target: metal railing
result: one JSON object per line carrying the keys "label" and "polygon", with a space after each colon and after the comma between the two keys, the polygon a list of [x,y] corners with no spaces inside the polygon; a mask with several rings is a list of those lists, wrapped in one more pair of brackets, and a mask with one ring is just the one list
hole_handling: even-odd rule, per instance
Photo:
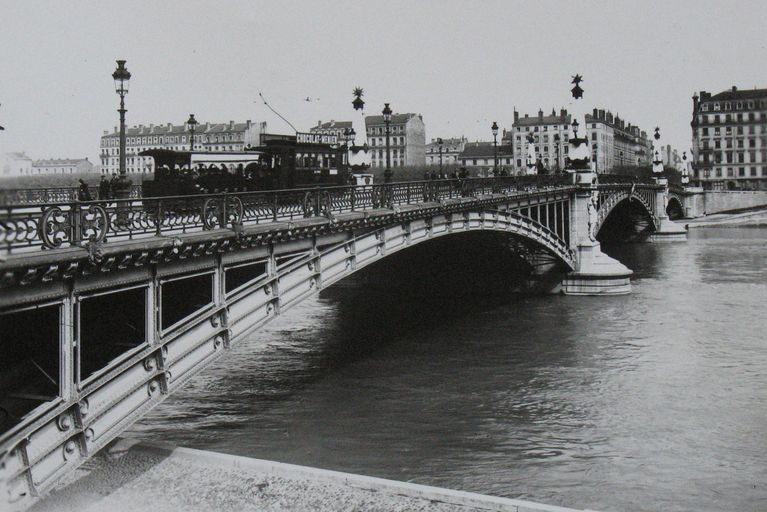
{"label": "metal railing", "polygon": [[[16,189],[0,190],[0,206],[57,203],[78,201],[79,187],[54,187],[52,188],[36,188]],[[129,198],[140,198],[142,195],[142,185],[132,185]],[[99,197],[98,185],[89,189],[91,196],[93,200],[108,199]]]}
{"label": "metal railing", "polygon": [[356,186],[338,186],[283,190],[135,199],[55,202],[30,205],[8,205],[0,208],[0,247],[8,253],[42,248],[51,249],[84,245],[88,243],[176,234],[234,226],[259,224],[317,216],[331,217],[341,213],[439,201],[452,198],[471,197],[495,193],[529,193],[534,191],[573,186],[571,174],[419,181]]}

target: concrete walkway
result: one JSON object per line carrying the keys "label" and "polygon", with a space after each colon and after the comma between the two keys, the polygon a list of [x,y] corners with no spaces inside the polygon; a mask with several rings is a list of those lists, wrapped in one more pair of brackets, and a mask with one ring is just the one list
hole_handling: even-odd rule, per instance
{"label": "concrete walkway", "polygon": [[376,478],[197,450],[164,446],[137,444],[128,440],[121,440],[111,449],[88,462],[57,489],[29,510],[37,512],[94,512],[99,511],[130,512],[173,512],[181,510],[194,512],[285,511],[379,511],[383,512],[412,511],[447,512],[497,511],[522,512],[577,512],[572,509]]}

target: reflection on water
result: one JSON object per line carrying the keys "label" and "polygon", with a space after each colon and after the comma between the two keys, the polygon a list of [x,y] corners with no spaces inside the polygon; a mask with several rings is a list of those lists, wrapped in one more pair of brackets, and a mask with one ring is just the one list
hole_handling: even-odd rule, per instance
{"label": "reflection on water", "polygon": [[767,304],[767,228],[707,229],[692,230],[688,243],[628,245],[604,249],[636,271],[632,295],[606,298],[464,294],[459,302],[441,294],[422,293],[411,297],[381,290],[333,289],[301,305],[236,347],[230,355],[197,377],[133,429],[132,435],[213,450],[581,508],[648,511],[727,510],[758,511],[767,503],[767,357],[765,308]]}

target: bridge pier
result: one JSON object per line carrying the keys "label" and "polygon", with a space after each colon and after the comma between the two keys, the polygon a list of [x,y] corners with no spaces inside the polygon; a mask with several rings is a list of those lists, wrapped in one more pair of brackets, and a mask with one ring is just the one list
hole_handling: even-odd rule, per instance
{"label": "bridge pier", "polygon": [[656,230],[650,234],[648,241],[653,242],[682,241],[687,241],[687,232],[685,227],[670,220],[666,211],[668,203],[669,193],[668,180],[665,178],[657,178],[657,183],[665,188],[656,191],[656,215],[659,222]]}
{"label": "bridge pier", "polygon": [[576,268],[565,276],[561,284],[561,292],[566,295],[618,295],[627,294],[631,292],[630,276],[634,273],[621,263],[602,252],[600,243],[596,241],[597,211],[597,187],[593,183],[596,175],[590,168],[575,172],[576,183],[583,186],[573,194],[570,213],[573,248],[576,252]]}

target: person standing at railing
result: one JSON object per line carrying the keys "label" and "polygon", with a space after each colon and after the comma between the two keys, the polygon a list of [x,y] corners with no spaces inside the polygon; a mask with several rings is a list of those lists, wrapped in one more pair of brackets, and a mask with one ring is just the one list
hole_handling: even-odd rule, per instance
{"label": "person standing at railing", "polygon": [[78,192],[78,201],[88,201],[92,200],[92,197],[89,188],[87,184],[83,179],[79,179],[80,186]]}
{"label": "person standing at railing", "polygon": [[102,175],[99,183],[98,194],[98,198],[101,200],[105,200],[110,199],[111,193],[111,187],[109,182],[107,179],[106,175]]}

